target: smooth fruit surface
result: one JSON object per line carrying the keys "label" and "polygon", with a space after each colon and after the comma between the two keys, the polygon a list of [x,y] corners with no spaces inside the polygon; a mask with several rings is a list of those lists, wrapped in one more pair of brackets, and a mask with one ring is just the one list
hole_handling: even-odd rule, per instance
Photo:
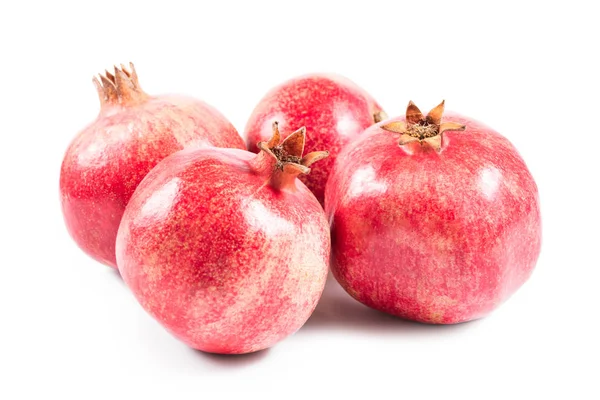
{"label": "smooth fruit surface", "polygon": [[[488,127],[470,118],[448,113],[441,122],[442,104],[436,119],[422,117],[415,105],[417,115],[397,118],[375,126],[346,148],[339,157],[327,187],[326,208],[332,231],[332,271],[344,289],[356,299],[373,308],[405,318],[428,323],[456,323],[483,317],[505,300],[527,280],[534,268],[541,247],[541,224],[537,187],[522,158],[507,139]],[[440,129],[465,130],[434,133]]]}
{"label": "smooth fruit surface", "polygon": [[372,97],[353,82],[341,76],[335,75],[316,74],[299,77],[288,81],[272,89],[257,105],[248,121],[245,129],[248,149],[253,152],[258,152],[257,143],[269,139],[271,135],[271,124],[276,121],[283,130],[291,130],[303,125],[312,134],[307,139],[306,148],[308,152],[324,149],[328,150],[330,154],[313,173],[300,178],[323,204],[325,185],[330,171],[339,152],[344,146],[370,126],[386,117],[382,109]]}
{"label": "smooth fruit surface", "polygon": [[257,155],[243,150],[207,148],[181,151],[164,160],[145,178],[136,191],[124,215],[117,239],[117,254],[120,273],[142,306],[169,331],[191,347],[209,352],[229,354],[247,353],[267,348],[299,329],[312,313],[323,290],[330,256],[329,228],[323,210],[314,196],[296,177],[299,173],[308,173],[308,165],[327,154],[313,154],[292,162],[285,161],[285,147],[278,146]]}
{"label": "smooth fruit surface", "polygon": [[115,250],[116,235],[121,218],[127,204],[136,187],[148,172],[160,161],[174,152],[189,147],[212,146],[244,148],[243,141],[229,121],[216,110],[204,102],[184,96],[148,96],[139,88],[135,71],[129,72],[123,68],[102,78],[102,84],[97,81],[102,107],[97,119],[77,135],[67,150],[61,167],[60,190],[62,210],[69,233],[83,250],[95,259],[109,266],[116,267]]}

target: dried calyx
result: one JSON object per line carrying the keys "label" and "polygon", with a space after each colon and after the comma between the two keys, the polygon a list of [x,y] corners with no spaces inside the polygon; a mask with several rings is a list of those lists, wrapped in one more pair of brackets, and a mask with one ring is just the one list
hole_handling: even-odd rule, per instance
{"label": "dried calyx", "polygon": [[303,157],[306,135],[306,129],[303,127],[295,131],[282,141],[277,122],[274,122],[272,126],[273,132],[271,139],[267,142],[260,142],[256,145],[261,151],[275,159],[275,166],[277,170],[294,175],[307,174],[310,172],[310,166],[315,162],[325,158],[329,155],[329,151],[317,151],[309,153]]}
{"label": "dried calyx", "polygon": [[394,121],[382,126],[382,129],[400,134],[399,146],[414,142],[418,142],[428,144],[437,151],[440,151],[442,146],[442,136],[445,131],[464,131],[465,125],[454,122],[441,122],[444,109],[444,101],[434,108],[425,116],[414,103],[410,100],[406,113],[406,121]]}
{"label": "dried calyx", "polygon": [[374,113],[373,116],[374,123],[378,123],[382,121],[387,119],[388,117],[387,113],[384,112],[386,111],[381,110]]}
{"label": "dried calyx", "polygon": [[101,74],[93,78],[93,82],[98,92],[102,107],[106,104],[117,105],[132,105],[146,100],[149,96],[141,89],[133,63],[129,62],[129,71],[122,63],[120,67],[115,66],[112,74],[105,69],[105,75]]}

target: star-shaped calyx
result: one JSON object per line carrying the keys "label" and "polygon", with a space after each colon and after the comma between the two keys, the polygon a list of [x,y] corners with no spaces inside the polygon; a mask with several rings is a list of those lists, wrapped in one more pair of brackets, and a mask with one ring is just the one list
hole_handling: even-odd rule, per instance
{"label": "star-shaped calyx", "polygon": [[406,112],[406,121],[394,121],[380,127],[383,129],[392,132],[400,134],[399,145],[405,145],[414,142],[418,142],[429,145],[438,152],[442,149],[442,136],[445,131],[464,131],[465,125],[454,122],[441,122],[444,109],[444,101],[434,108],[425,116],[414,103],[410,100]]}
{"label": "star-shaped calyx", "polygon": [[329,155],[329,151],[319,151],[311,152],[303,156],[306,137],[306,128],[302,127],[291,134],[287,138],[282,141],[278,126],[278,122],[274,122],[272,126],[273,133],[271,139],[267,142],[258,142],[257,147],[264,153],[274,158],[276,169],[284,173],[295,177],[301,174],[308,174],[310,171],[310,166],[317,161],[325,158]]}
{"label": "star-shaped calyx", "polygon": [[104,75],[100,74],[93,78],[93,82],[98,92],[102,107],[106,104],[118,105],[132,105],[144,101],[149,97],[140,87],[137,74],[134,65],[130,61],[129,66],[129,71],[122,63],[120,67],[114,66],[114,73],[111,73],[106,70]]}

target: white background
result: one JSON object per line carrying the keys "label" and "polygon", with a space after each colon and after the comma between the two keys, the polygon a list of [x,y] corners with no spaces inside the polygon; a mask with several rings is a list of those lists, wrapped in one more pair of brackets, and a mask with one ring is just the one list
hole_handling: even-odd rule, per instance
{"label": "white background", "polygon": [[[0,269],[0,398],[126,399],[241,398],[433,398],[488,399],[549,398],[591,399],[599,397],[599,235],[598,187],[599,183],[599,24],[593,1],[535,2],[352,2],[190,2],[186,6],[171,0],[149,5],[107,0],[100,2],[3,2],[0,6]],[[331,280],[314,315],[299,332],[266,352],[238,357],[208,355],[186,348],[146,315],[114,271],[91,260],[76,247],[65,230],[58,202],[58,179],[62,154],[78,130],[94,119],[100,106],[90,77],[113,64],[134,61],[144,89],[152,95],[169,92],[194,95],[218,107],[241,132],[254,106],[270,87],[299,74],[321,71],[345,74],[369,91],[391,115],[401,114],[410,98],[426,110],[446,99],[447,108],[475,117],[506,135],[522,153],[539,185],[544,225],[543,250],[536,270],[527,285],[488,318],[456,326],[427,326],[404,322],[370,310],[353,301]]]}

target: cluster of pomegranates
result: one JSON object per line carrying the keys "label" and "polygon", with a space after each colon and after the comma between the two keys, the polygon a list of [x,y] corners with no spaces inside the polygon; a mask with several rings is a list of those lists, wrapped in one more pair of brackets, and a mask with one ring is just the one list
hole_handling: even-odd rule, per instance
{"label": "cluster of pomegranates", "polygon": [[432,324],[452,324],[482,317],[503,302],[525,282],[535,266],[542,242],[537,187],[522,158],[505,137],[473,119],[445,111],[443,102],[424,115],[411,101],[405,115],[389,119],[376,101],[353,82],[335,75],[309,75],[293,79],[271,90],[256,107],[245,129],[246,144],[226,117],[206,103],[186,96],[150,96],[141,89],[133,64],[93,78],[102,104],[98,118],[75,137],[63,160],[60,178],[61,205],[68,230],[81,249],[100,262],[116,268],[143,308],[174,335],[193,348],[215,353],[240,354],[268,348],[300,328],[309,318],[321,296],[329,268],[347,293],[365,305],[403,318]]}

